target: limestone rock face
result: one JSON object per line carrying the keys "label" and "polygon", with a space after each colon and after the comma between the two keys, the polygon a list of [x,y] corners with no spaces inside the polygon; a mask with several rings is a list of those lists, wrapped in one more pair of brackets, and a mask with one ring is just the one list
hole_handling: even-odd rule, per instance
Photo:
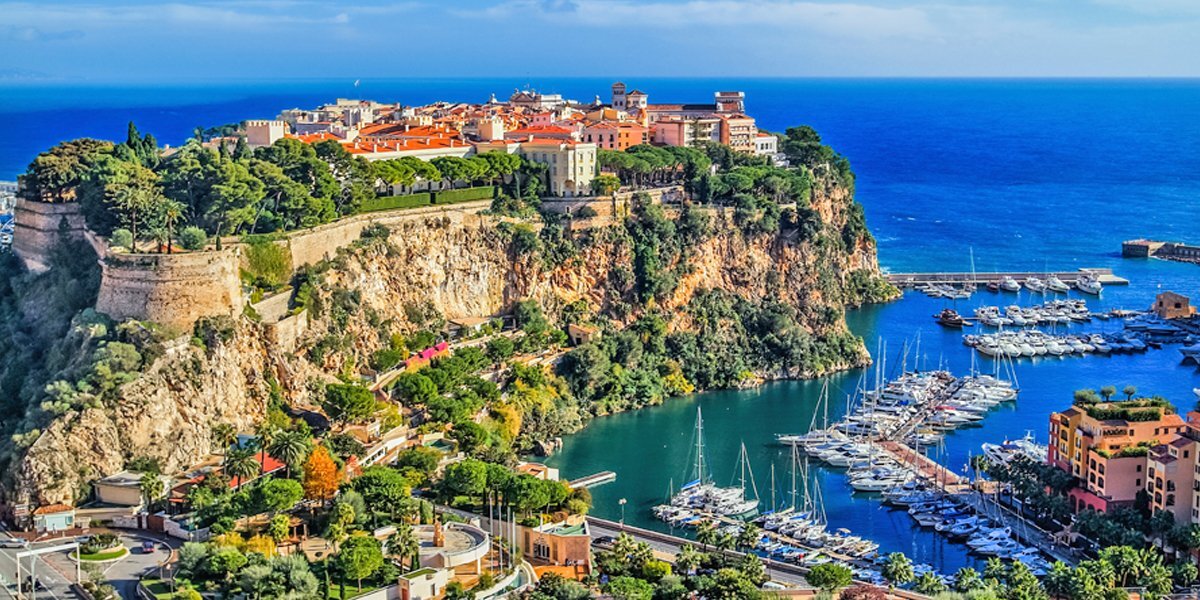
{"label": "limestone rock face", "polygon": [[215,349],[210,356],[200,347],[185,345],[166,353],[138,379],[123,386],[120,399],[114,407],[92,408],[57,420],[31,445],[21,465],[16,496],[20,501],[41,504],[72,501],[87,494],[88,481],[120,471],[131,457],[156,458],[168,474],[188,466],[212,452],[211,426],[224,421],[246,431],[265,416],[266,383],[263,377],[264,349],[251,335],[241,335],[232,343]]}
{"label": "limestone rock face", "polygon": [[[496,315],[506,312],[520,299],[537,298],[551,314],[581,298],[600,311],[620,297],[618,272],[625,278],[633,266],[632,250],[616,230],[587,230],[578,257],[550,268],[535,256],[518,256],[496,219],[455,220],[434,215],[389,224],[388,243],[355,245],[342,251],[322,276],[325,310],[310,316],[310,325],[296,352],[288,353],[272,346],[260,326],[244,316],[232,341],[208,350],[184,343],[167,352],[136,380],[124,386],[118,404],[62,417],[41,433],[20,464],[15,501],[42,504],[83,498],[90,480],[119,471],[134,457],[156,458],[168,473],[193,464],[211,452],[211,427],[225,421],[247,432],[265,415],[270,377],[275,378],[289,402],[312,405],[313,381],[330,380],[345,365],[328,356],[314,360],[308,349],[330,335],[342,336],[359,365],[386,343],[385,322],[409,324],[406,309],[430,305],[447,318]],[[683,330],[691,326],[682,310],[699,289],[720,289],[755,299],[774,298],[796,307],[803,316],[825,307],[839,307],[844,300],[829,293],[842,289],[849,272],[862,269],[878,273],[874,243],[867,237],[848,253],[839,245],[797,240],[795,234],[745,235],[721,212],[712,213],[712,235],[694,249],[688,260],[690,266],[664,307],[677,315],[670,327]],[[815,190],[812,207],[829,231],[839,231],[847,221],[852,191],[826,185]],[[360,305],[349,319],[334,317],[330,289],[355,290]],[[804,373],[761,373],[760,378],[810,376]],[[869,360],[864,351],[858,365]]]}

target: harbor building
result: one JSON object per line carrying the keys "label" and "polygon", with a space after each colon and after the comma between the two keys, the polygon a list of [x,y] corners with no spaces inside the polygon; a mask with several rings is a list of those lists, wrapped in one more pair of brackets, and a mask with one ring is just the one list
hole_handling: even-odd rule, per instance
{"label": "harbor building", "polygon": [[1143,239],[1127,240],[1122,243],[1122,255],[1127,258],[1157,258],[1182,262],[1200,263],[1200,246],[1176,242],[1171,242]]}
{"label": "harbor building", "polygon": [[1186,296],[1170,291],[1166,291],[1158,294],[1151,308],[1152,312],[1161,319],[1175,319],[1190,318],[1196,314],[1196,308],[1190,305],[1190,299]]}
{"label": "harbor building", "polygon": [[1077,405],[1050,415],[1048,459],[1051,464],[1069,473],[1079,481],[1079,486],[1070,491],[1069,498],[1073,510],[1091,509],[1106,512],[1114,507],[1132,505],[1139,491],[1148,485],[1147,458],[1154,446],[1174,441],[1186,428],[1186,423],[1168,404],[1145,399],[1098,403],[1085,406]]}

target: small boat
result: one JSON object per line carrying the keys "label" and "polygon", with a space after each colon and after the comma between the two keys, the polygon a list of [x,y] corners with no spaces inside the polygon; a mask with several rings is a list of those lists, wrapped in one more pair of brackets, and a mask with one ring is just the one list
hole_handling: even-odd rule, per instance
{"label": "small boat", "polygon": [[1000,286],[998,282],[993,281],[987,283],[986,286],[987,289],[992,292],[1000,292]]}
{"label": "small boat", "polygon": [[971,327],[973,324],[968,321],[953,309],[942,309],[940,313],[934,316],[938,323],[946,327],[955,328]]}
{"label": "small boat", "polygon": [[1041,292],[1047,289],[1046,283],[1038,277],[1031,276],[1025,279],[1024,284],[1026,288],[1034,292]]}
{"label": "small boat", "polygon": [[1009,292],[1017,292],[1021,289],[1021,285],[1016,280],[1010,276],[1004,276],[999,284],[1000,289]]}
{"label": "small boat", "polygon": [[[1200,343],[1198,343],[1180,348],[1180,352],[1184,358],[1184,362],[1193,361],[1200,365]],[[1195,388],[1193,392],[1197,392]]]}

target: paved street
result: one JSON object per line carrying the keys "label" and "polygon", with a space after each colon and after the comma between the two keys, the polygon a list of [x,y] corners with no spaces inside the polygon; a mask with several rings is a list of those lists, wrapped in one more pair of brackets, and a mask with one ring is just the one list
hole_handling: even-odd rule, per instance
{"label": "paved street", "polygon": [[[74,565],[68,571],[58,571],[49,561],[52,555],[42,555],[35,557],[28,557],[21,559],[22,578],[27,578],[32,568],[36,573],[36,578],[42,587],[35,594],[27,594],[31,597],[50,598],[58,600],[66,600],[75,596],[69,589],[74,576]],[[18,590],[16,584],[17,563],[16,554],[24,551],[23,549],[0,549],[0,580],[3,584],[0,588],[0,598],[17,598]],[[63,539],[32,544],[29,549],[50,547],[63,543]],[[10,536],[6,533],[0,533],[0,539],[9,540]]]}
{"label": "paved street", "polygon": [[[152,572],[156,574],[161,564],[169,560],[178,544],[178,540],[154,534],[118,531],[122,545],[131,550],[126,557],[115,561],[100,564],[109,583],[115,587],[122,598],[129,600],[136,599],[136,584],[142,574]],[[76,597],[69,586],[75,579],[75,563],[66,552],[54,552],[37,557],[37,578],[45,589],[37,591],[37,597],[64,600]],[[16,598],[16,588],[13,584],[16,570],[15,554],[21,550],[3,548],[0,552],[0,571],[4,584],[0,598]],[[31,549],[61,544],[65,540],[51,540],[32,544]],[[156,548],[153,553],[142,552],[143,540],[154,540]],[[22,559],[23,572],[28,573],[32,558]]]}
{"label": "paved street", "polygon": [[[685,543],[695,545],[692,541],[647,530],[626,526],[622,528],[619,523],[588,516],[588,527],[593,540],[607,536],[616,538],[622,532],[629,534],[639,541],[645,542],[656,552],[674,557]],[[771,580],[788,586],[807,587],[802,570],[799,566],[764,558],[763,563],[767,568]],[[729,551],[728,554],[740,556],[741,553]]]}

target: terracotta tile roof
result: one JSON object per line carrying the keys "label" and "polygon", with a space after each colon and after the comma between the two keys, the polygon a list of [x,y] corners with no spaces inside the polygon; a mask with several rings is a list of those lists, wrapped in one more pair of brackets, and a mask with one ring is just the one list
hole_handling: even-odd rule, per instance
{"label": "terracotta tile roof", "polygon": [[312,144],[326,140],[339,140],[343,139],[334,134],[329,132],[319,132],[321,133],[307,134],[302,135],[286,134],[284,138],[296,139],[308,144]]}
{"label": "terracotta tile roof", "polygon": [[552,125],[532,125],[506,132],[506,135],[510,134],[519,136],[526,135],[550,135],[557,134],[568,135],[574,132],[573,130],[563,127]]}
{"label": "terracotta tile roof", "polygon": [[364,155],[380,153],[455,148],[468,146],[467,142],[452,138],[404,138],[404,139],[369,141],[360,141],[344,143],[343,147],[351,154]]}
{"label": "terracotta tile roof", "polygon": [[622,122],[604,121],[586,127],[584,131],[590,131],[602,129],[617,129],[615,130],[626,129],[643,131],[648,131],[648,128],[634,122]]}
{"label": "terracotta tile roof", "polygon": [[33,511],[32,515],[39,515],[54,514],[74,511],[73,507],[69,505],[60,503],[59,503],[42,506],[40,506]]}

